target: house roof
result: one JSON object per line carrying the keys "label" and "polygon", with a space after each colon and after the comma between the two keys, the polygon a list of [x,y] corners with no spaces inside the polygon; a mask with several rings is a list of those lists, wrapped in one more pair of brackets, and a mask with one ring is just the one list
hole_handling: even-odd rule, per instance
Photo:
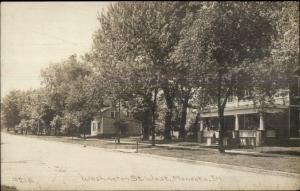
{"label": "house roof", "polygon": [[101,113],[106,111],[112,108],[111,106],[103,108],[100,110]]}

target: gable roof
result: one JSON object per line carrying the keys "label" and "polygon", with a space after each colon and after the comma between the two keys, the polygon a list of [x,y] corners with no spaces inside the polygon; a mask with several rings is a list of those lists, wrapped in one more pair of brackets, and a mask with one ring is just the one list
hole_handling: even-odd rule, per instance
{"label": "gable roof", "polygon": [[99,111],[102,113],[112,108],[111,106],[103,108]]}

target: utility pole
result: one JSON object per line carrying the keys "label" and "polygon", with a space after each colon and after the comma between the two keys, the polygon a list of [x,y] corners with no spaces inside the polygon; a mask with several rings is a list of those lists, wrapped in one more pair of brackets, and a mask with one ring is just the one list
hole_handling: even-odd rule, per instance
{"label": "utility pole", "polygon": [[38,129],[37,134],[38,136],[40,131],[39,122],[40,120],[38,116]]}
{"label": "utility pole", "polygon": [[121,120],[120,122],[121,116],[120,118],[121,114],[121,107],[120,109],[121,105],[121,101],[120,96],[118,102],[119,100],[119,107],[118,108],[119,112],[118,119],[119,123],[118,126],[119,124],[118,133],[118,142],[120,145],[120,141],[121,127]]}

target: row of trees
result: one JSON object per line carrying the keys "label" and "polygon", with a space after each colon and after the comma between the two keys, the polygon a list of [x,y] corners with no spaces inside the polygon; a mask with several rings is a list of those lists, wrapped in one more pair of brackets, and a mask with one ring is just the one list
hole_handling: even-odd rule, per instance
{"label": "row of trees", "polygon": [[[299,44],[299,24],[298,3],[293,2],[283,3],[257,2],[154,2],[142,2],[136,3],[128,2],[126,3],[118,3],[110,7],[107,13],[99,17],[101,27],[94,37],[93,51],[91,55],[94,65],[109,79],[113,79],[117,88],[121,94],[124,90],[132,96],[130,99],[137,103],[136,99],[141,100],[147,117],[152,113],[152,128],[155,128],[158,92],[162,92],[161,96],[167,108],[164,117],[164,139],[168,141],[172,138],[170,133],[176,107],[181,108],[180,125],[180,137],[185,138],[186,110],[193,98],[199,109],[208,104],[216,104],[219,116],[220,140],[224,132],[224,111],[229,96],[233,93],[242,99],[244,90],[251,90],[251,97],[257,106],[265,107],[265,103],[271,101],[274,94],[278,88],[287,87],[285,81],[289,82],[289,74],[298,64]],[[289,57],[292,61],[282,62]],[[128,99],[128,96],[119,95],[124,99]],[[222,151],[222,141],[220,147]]]}
{"label": "row of trees", "polygon": [[[232,94],[237,95],[239,99],[243,99],[245,90],[251,90],[251,97],[257,106],[264,107],[266,102],[272,100],[275,90],[287,86],[285,82],[290,83],[289,75],[299,62],[299,2],[120,2],[111,4],[106,12],[98,16],[100,26],[93,36],[92,51],[79,59],[75,56],[71,56],[68,60],[62,63],[51,65],[41,72],[45,86],[43,89],[37,90],[47,95],[41,96],[50,110],[51,116],[46,123],[56,127],[59,123],[63,124],[68,115],[73,117],[78,121],[77,126],[84,124],[103,107],[108,104],[115,104],[119,102],[133,111],[136,118],[142,121],[144,139],[148,139],[151,131],[153,142],[155,139],[155,125],[158,118],[164,116],[164,140],[171,141],[171,130],[179,110],[179,120],[180,138],[185,139],[187,108],[193,106],[200,111],[209,104],[214,104],[218,109],[220,136],[220,140],[224,133],[224,111],[228,99]],[[20,119],[10,119],[6,117],[7,125],[11,127],[10,121],[20,122]],[[162,112],[157,112],[161,105],[165,105],[166,109]],[[220,150],[224,150],[221,141]],[[3,104],[9,103],[5,99]]]}
{"label": "row of trees", "polygon": [[[33,90],[22,91],[18,90],[11,91],[3,100],[2,107],[3,121],[3,125],[9,128],[16,128],[27,134],[28,131],[35,134],[39,134],[43,131],[48,134],[52,133],[56,135],[63,133],[70,135],[76,133],[85,133],[84,128],[91,118],[93,108],[87,106],[87,97],[90,92],[87,86],[91,72],[91,68],[78,61],[74,55],[62,63],[53,64],[41,72],[45,86],[45,87]],[[79,92],[85,92],[82,94]]]}

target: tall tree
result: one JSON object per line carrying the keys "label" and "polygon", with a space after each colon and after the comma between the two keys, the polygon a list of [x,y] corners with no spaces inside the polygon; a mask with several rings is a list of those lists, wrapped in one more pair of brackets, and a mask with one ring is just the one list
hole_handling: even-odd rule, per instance
{"label": "tall tree", "polygon": [[56,135],[60,134],[60,132],[62,125],[62,117],[58,115],[57,115],[51,120],[50,125],[52,129],[53,127],[54,131],[54,135]]}
{"label": "tall tree", "polygon": [[300,93],[299,87],[300,81],[299,74],[300,76],[299,53],[299,46],[300,48],[299,39],[299,2],[295,1],[280,2],[280,8],[277,15],[279,19],[276,26],[278,31],[279,31],[278,40],[274,42],[274,48],[272,54],[273,62],[272,69],[274,70],[274,74],[277,74],[277,84],[278,88],[288,88],[289,98],[290,105],[289,110],[290,121],[289,122],[290,136],[299,136],[300,110]]}
{"label": "tall tree", "polygon": [[190,28],[197,16],[198,11],[203,7],[203,2],[197,3],[199,2],[190,2],[185,8],[186,11],[185,16],[182,20],[181,25],[180,32],[179,41],[175,47],[173,52],[172,52],[170,60],[177,66],[173,69],[175,73],[174,78],[178,87],[177,89],[176,96],[180,102],[181,108],[181,114],[179,128],[179,137],[184,139],[186,134],[185,130],[187,113],[187,109],[189,105],[189,102],[192,98],[200,86],[203,82],[203,72],[201,72],[201,67],[195,63],[190,63],[194,61],[184,55],[186,50],[189,49],[185,41],[189,39],[184,39],[185,35],[189,32]]}
{"label": "tall tree", "polygon": [[[80,125],[81,125],[84,136],[86,131],[85,131],[84,127],[89,123],[91,119],[103,106],[103,100],[104,94],[102,93],[104,89],[101,83],[96,83],[98,79],[96,78],[97,74],[93,72],[93,69],[87,54],[85,57],[79,58],[75,55],[72,55],[61,63],[54,64],[42,71],[43,82],[45,85],[45,91],[48,99],[47,101],[51,109],[55,111],[55,115],[64,118],[64,114],[73,115],[76,117]],[[68,127],[74,127],[69,125]]]}
{"label": "tall tree", "polygon": [[[118,60],[122,60],[123,63],[126,63],[124,57],[129,56],[129,62],[141,58],[147,59],[143,71],[151,75],[143,75],[149,77],[148,81],[154,84],[158,82],[159,86],[155,85],[153,87],[153,102],[156,102],[158,88],[163,90],[167,111],[165,117],[165,140],[170,140],[171,136],[170,132],[171,126],[172,113],[174,108],[174,100],[177,86],[176,81],[173,80],[174,76],[173,69],[175,64],[169,59],[171,53],[178,42],[181,28],[182,28],[181,21],[185,16],[188,6],[192,7],[198,3],[178,2],[120,2],[111,6],[106,15],[102,15],[100,19],[101,27],[98,33],[103,33],[108,38],[103,38],[102,43],[110,42],[110,52],[117,56]],[[107,28],[109,30],[102,31]],[[125,50],[126,54],[122,54]],[[154,108],[152,106],[152,114]]]}
{"label": "tall tree", "polygon": [[21,91],[16,90],[12,90],[14,91],[9,92],[9,94],[4,97],[1,109],[3,110],[3,116],[2,120],[4,125],[6,126],[8,130],[11,128],[13,128],[20,123],[21,119],[20,115],[21,109],[20,101],[21,95]]}
{"label": "tall tree", "polygon": [[[141,20],[145,21],[147,18],[141,18],[145,13],[141,9],[145,10],[145,4],[141,3],[124,2],[112,5],[107,12],[107,14],[99,16],[101,27],[94,37],[93,60],[101,75],[109,85],[107,86],[110,97],[118,100],[121,99],[125,102],[129,98],[134,98],[135,100],[142,99],[142,104],[147,107],[144,110],[144,136],[147,140],[149,129],[149,112],[152,117],[152,125],[155,120],[152,113],[155,113],[156,103],[156,99],[158,91],[158,81],[153,62],[150,56],[142,46],[138,44],[139,39],[144,37],[137,34],[146,32],[146,30],[139,29],[139,27],[143,27]],[[153,140],[156,137],[152,136]]]}
{"label": "tall tree", "polygon": [[[227,100],[230,95],[236,87],[245,87],[250,84],[253,78],[252,74],[256,70],[251,70],[257,62],[270,55],[270,47],[273,37],[276,31],[269,17],[263,16],[262,11],[256,3],[250,2],[207,2],[199,12],[196,19],[190,27],[190,31],[186,33],[183,42],[187,48],[189,42],[190,47],[185,50],[186,56],[194,62],[191,63],[198,63],[205,66],[206,70],[206,79],[210,84],[211,91],[211,96],[214,97],[217,104],[220,136],[219,148],[220,152],[224,152],[223,139],[225,133],[224,124],[224,110],[226,106]],[[190,39],[194,40],[192,43]]]}

